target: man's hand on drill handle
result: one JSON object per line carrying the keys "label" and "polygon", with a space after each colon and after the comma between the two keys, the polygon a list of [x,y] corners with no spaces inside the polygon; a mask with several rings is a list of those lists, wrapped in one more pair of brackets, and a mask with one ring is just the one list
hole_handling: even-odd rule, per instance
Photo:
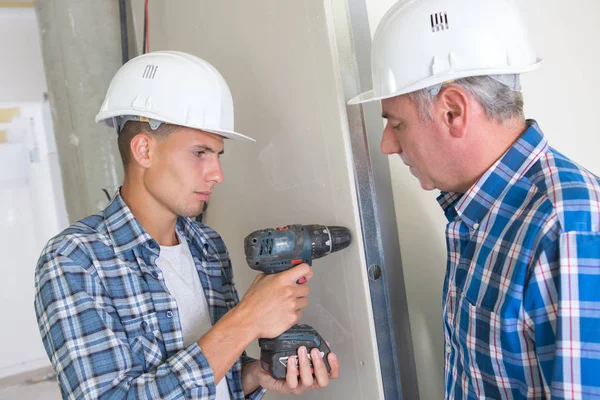
{"label": "man's hand on drill handle", "polygon": [[[254,362],[244,366],[242,380],[245,393],[250,393],[260,386],[268,390],[286,394],[298,394],[315,389],[323,388],[328,386],[330,379],[335,379],[339,377],[340,364],[336,355],[332,352],[328,354],[328,359],[331,369],[331,373],[327,373],[327,369],[318,349],[312,349],[311,354],[314,370],[311,369],[310,364],[305,347],[300,347],[297,358],[293,356],[288,359],[287,372],[286,379],[275,379],[271,377],[269,373],[263,370],[259,361]],[[298,371],[297,363],[300,366]]]}
{"label": "man's hand on drill handle", "polygon": [[296,282],[303,277],[308,281],[313,277],[312,269],[306,264],[301,264],[286,271],[271,275],[259,274],[245,294],[240,303],[236,307],[242,314],[247,316],[252,327],[255,338],[272,338],[278,336],[300,320],[302,313],[301,309],[307,306],[308,302],[307,297],[310,292],[308,285],[298,285]]}
{"label": "man's hand on drill handle", "polygon": [[220,381],[240,355],[247,345],[260,337],[272,338],[278,336],[297,322],[302,314],[301,309],[305,307],[308,303],[307,297],[310,291],[307,285],[299,285],[295,282],[303,276],[309,281],[313,275],[311,268],[306,264],[301,264],[284,272],[271,275],[259,274],[240,302],[220,319],[203,337],[198,340],[198,344],[211,367],[216,381]]}

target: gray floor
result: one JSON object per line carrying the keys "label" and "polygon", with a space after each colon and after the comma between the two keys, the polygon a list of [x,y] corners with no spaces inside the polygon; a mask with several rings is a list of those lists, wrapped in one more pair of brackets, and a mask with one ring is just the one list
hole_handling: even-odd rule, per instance
{"label": "gray floor", "polygon": [[0,400],[60,400],[61,398],[59,389],[57,383],[48,381],[36,384],[26,385],[19,385],[0,388]]}
{"label": "gray floor", "polygon": [[0,379],[0,400],[57,400],[61,399],[60,391],[52,370],[50,367],[21,373],[23,374],[15,375],[6,378]]}

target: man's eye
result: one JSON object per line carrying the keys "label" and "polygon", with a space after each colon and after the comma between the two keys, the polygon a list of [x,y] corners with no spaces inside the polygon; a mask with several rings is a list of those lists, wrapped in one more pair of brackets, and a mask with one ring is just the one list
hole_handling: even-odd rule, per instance
{"label": "man's eye", "polygon": [[396,130],[400,130],[404,127],[404,123],[402,122],[399,123],[395,125],[392,124],[392,128]]}
{"label": "man's eye", "polygon": [[206,152],[204,151],[195,151],[194,154],[199,157],[200,157],[206,154]]}

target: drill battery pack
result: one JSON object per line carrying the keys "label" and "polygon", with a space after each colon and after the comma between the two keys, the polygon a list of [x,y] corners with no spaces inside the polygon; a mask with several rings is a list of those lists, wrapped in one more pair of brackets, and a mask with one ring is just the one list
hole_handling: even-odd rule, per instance
{"label": "drill battery pack", "polygon": [[311,369],[313,368],[310,352],[313,348],[318,348],[325,364],[328,372],[330,372],[330,367],[327,357],[330,352],[330,350],[327,344],[313,327],[303,324],[296,324],[281,335],[275,338],[269,339],[263,338],[259,339],[259,345],[261,349],[261,364],[263,369],[268,372],[274,379],[285,379],[287,370],[287,362],[289,357],[296,355],[299,347],[304,346],[307,348]]}

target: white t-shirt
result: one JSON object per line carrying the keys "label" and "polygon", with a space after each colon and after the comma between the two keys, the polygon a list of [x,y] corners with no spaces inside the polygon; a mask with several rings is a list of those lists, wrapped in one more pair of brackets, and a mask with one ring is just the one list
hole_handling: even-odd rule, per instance
{"label": "white t-shirt", "polygon": [[[197,271],[186,239],[177,234],[180,244],[173,246],[161,246],[159,257],[156,262],[163,274],[167,288],[177,302],[184,339],[184,348],[196,342],[207,332],[212,328],[212,324],[207,303],[202,285]],[[216,400],[231,400],[226,379],[224,377],[216,386]]]}

